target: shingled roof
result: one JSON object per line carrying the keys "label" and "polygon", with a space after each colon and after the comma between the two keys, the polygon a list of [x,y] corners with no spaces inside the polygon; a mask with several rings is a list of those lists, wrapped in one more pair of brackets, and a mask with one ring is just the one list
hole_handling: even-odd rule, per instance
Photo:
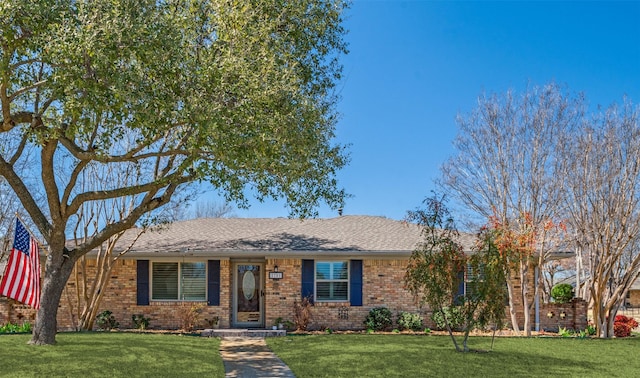
{"label": "shingled roof", "polygon": [[[374,254],[409,255],[421,240],[420,230],[416,225],[383,217],[369,216],[342,216],[328,219],[248,218],[204,218],[178,222],[162,227],[156,231],[148,231],[141,236],[128,255],[141,255],[164,256],[188,253],[192,255],[214,256],[285,255],[304,255],[312,253],[335,254]],[[122,248],[129,244],[137,230],[129,230],[117,245]]]}

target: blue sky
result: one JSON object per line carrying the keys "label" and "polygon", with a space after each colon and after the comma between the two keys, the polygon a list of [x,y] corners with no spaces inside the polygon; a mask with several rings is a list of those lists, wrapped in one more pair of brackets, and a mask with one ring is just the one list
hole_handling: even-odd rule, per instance
{"label": "blue sky", "polygon": [[[621,102],[625,95],[635,103],[640,105],[640,1],[615,2],[541,1],[528,2],[380,1],[355,0],[345,16],[350,53],[343,59],[345,78],[339,85],[342,100],[338,106],[342,117],[337,127],[337,142],[350,145],[351,164],[339,174],[340,182],[353,197],[347,203],[343,214],[375,215],[401,220],[408,210],[416,209],[435,186],[441,164],[454,154],[452,142],[457,132],[456,115],[470,112],[476,105],[478,96],[483,93],[504,93],[510,88],[520,92],[532,85],[542,85],[554,80],[574,93],[583,92],[593,108]],[[249,210],[237,210],[236,215],[243,217],[284,217],[289,214],[283,203],[254,203]],[[320,217],[333,217],[338,215],[326,208],[320,208]]]}

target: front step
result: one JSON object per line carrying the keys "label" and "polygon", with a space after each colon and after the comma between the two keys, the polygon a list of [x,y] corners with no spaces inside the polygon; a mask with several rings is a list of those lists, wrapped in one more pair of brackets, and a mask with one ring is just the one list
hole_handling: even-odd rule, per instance
{"label": "front step", "polygon": [[256,329],[206,329],[201,332],[201,336],[206,337],[218,337],[222,338],[233,337],[257,337],[262,338],[267,337],[286,336],[286,330],[278,330]]}

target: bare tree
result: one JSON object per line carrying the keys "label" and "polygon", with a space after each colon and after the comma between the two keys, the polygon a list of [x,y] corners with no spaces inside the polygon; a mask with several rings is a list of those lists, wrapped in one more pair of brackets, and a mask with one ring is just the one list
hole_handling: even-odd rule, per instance
{"label": "bare tree", "polygon": [[236,216],[234,212],[234,208],[229,202],[225,202],[221,204],[216,202],[208,201],[210,202],[198,202],[194,210],[194,218],[231,218]]}
{"label": "bare tree", "polygon": [[601,337],[613,337],[613,323],[617,310],[623,303],[627,292],[637,278],[640,267],[640,253],[638,249],[640,233],[640,137],[639,108],[627,102],[621,107],[612,106],[605,113],[596,116],[579,130],[572,142],[567,144],[563,157],[566,166],[560,177],[564,177],[567,188],[566,201],[574,234],[574,242],[582,257],[587,260],[589,275],[585,284],[589,291],[594,322]]}
{"label": "bare tree", "polygon": [[[147,215],[140,220],[134,236],[126,248],[115,253],[114,248],[125,231],[120,231],[111,236],[98,247],[91,256],[83,255],[76,262],[72,278],[75,282],[75,302],[72,302],[68,287],[64,288],[71,312],[75,306],[75,314],[70,317],[78,321],[76,328],[81,329],[91,330],[103,296],[111,276],[111,272],[116,261],[128,252],[142,233],[155,224],[160,224],[172,220],[156,213],[155,216]],[[103,224],[112,224],[127,218],[135,207],[136,196],[123,196],[106,201],[90,201],[83,204],[78,211],[73,231],[73,239],[76,249],[90,239],[95,237]],[[138,164],[112,165],[89,164],[84,172],[82,180],[79,184],[78,192],[96,191],[101,189],[118,185],[134,186],[140,184],[143,178],[143,173]],[[88,265],[95,265],[92,275]],[[167,209],[173,208],[169,205]]]}
{"label": "bare tree", "polygon": [[[458,116],[459,134],[453,143],[458,153],[442,166],[442,185],[457,199],[485,221],[494,216],[499,225],[522,235],[543,235],[545,225],[551,220],[558,220],[561,213],[559,205],[562,193],[557,176],[558,171],[557,150],[581,119],[582,109],[582,98],[572,99],[555,84],[550,84],[543,87],[534,87],[519,97],[511,91],[502,96],[480,97],[477,109],[467,116]],[[524,329],[528,335],[531,331],[529,315],[532,303],[528,300],[530,287],[527,281],[530,257],[523,253],[518,274],[522,278],[521,293],[525,317]],[[542,238],[545,243],[534,245],[538,259],[538,266],[542,266],[548,254],[555,246],[556,240]],[[514,299],[516,294],[513,287],[508,285],[511,319],[514,330],[519,331],[515,315]],[[508,272],[509,283],[516,272]],[[537,282],[533,290],[537,290],[541,285]]]}

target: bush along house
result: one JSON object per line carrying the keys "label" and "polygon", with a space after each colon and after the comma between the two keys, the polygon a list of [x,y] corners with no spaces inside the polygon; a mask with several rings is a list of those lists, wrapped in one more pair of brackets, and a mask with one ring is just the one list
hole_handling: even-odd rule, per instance
{"label": "bush along house", "polygon": [[[294,308],[306,297],[313,303],[308,329],[360,330],[365,328],[364,321],[371,309],[386,306],[395,317],[401,311],[421,314],[427,327],[431,325],[430,312],[416,304],[414,298],[404,287],[404,277],[409,256],[422,239],[418,226],[409,223],[375,216],[342,216],[328,219],[298,219],[210,218],[177,222],[142,234],[130,250],[116,261],[103,294],[98,314],[108,311],[121,328],[135,328],[133,316],[146,321],[150,329],[184,329],[190,321],[193,328],[270,328],[279,323],[291,325],[294,320]],[[86,270],[74,272],[61,299],[58,315],[59,330],[69,330],[78,328],[77,292],[74,277],[86,274],[89,281],[95,277],[96,264],[95,255],[89,254]],[[115,253],[130,245],[138,230],[129,230],[118,242]],[[0,320],[9,305],[0,303]],[[472,244],[471,236],[467,236],[466,246]],[[576,317],[571,313],[566,322]]]}

